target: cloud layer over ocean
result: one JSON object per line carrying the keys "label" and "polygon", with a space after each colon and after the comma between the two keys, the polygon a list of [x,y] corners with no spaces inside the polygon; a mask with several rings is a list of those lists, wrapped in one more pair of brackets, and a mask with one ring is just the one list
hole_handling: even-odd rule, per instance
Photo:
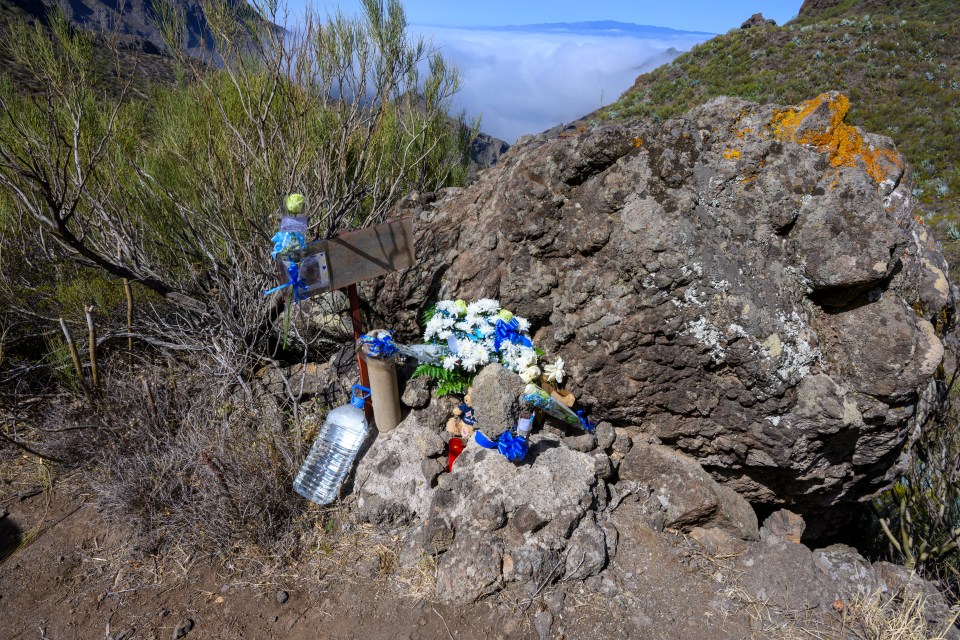
{"label": "cloud layer over ocean", "polygon": [[562,123],[567,123],[614,101],[633,84],[636,76],[671,60],[677,54],[669,49],[684,51],[709,38],[710,34],[678,32],[611,23],[581,23],[577,25],[535,25],[519,28],[472,29],[415,26],[410,29],[431,37],[447,61],[457,64],[461,70],[463,86],[458,96],[460,107],[466,110],[468,117],[482,116],[482,131],[512,143],[521,135],[539,132]]}

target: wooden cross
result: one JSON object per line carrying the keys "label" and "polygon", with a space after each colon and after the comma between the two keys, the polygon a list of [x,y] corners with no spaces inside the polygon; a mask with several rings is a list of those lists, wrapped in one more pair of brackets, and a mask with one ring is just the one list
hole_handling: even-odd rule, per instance
{"label": "wooden cross", "polygon": [[[300,278],[307,287],[300,294],[301,299],[307,298],[334,290],[346,288],[350,302],[354,339],[358,341],[363,332],[357,288],[357,283],[413,266],[415,260],[412,217],[341,234],[332,238],[315,241],[308,244],[299,263]],[[358,363],[361,385],[369,387],[366,364],[358,353]],[[290,278],[282,258],[278,258],[277,263],[281,283],[288,283]]]}

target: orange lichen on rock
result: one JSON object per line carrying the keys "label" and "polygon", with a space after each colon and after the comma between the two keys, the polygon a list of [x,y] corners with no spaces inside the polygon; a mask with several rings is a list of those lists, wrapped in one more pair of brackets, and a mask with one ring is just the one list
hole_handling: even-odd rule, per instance
{"label": "orange lichen on rock", "polygon": [[726,149],[723,154],[723,157],[727,159],[739,159],[741,156],[741,151],[734,149]]}
{"label": "orange lichen on rock", "polygon": [[782,141],[789,141],[811,146],[819,150],[830,154],[829,161],[832,167],[856,167],[859,161],[870,176],[878,183],[891,178],[891,174],[903,171],[904,163],[899,153],[891,149],[877,149],[865,141],[858,128],[843,122],[850,108],[849,99],[843,94],[832,92],[822,94],[795,107],[775,111],[770,124],[776,138]]}
{"label": "orange lichen on rock", "polygon": [[642,138],[638,137],[634,137],[632,141],[632,144],[634,148],[640,148],[643,146],[643,142]]}

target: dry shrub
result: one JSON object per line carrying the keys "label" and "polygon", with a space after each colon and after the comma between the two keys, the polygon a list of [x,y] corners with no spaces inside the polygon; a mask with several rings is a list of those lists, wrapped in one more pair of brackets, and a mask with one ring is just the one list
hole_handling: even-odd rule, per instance
{"label": "dry shrub", "polygon": [[252,398],[239,389],[223,388],[182,366],[171,370],[153,369],[140,379],[129,376],[107,377],[101,396],[93,405],[75,405],[63,413],[67,429],[57,432],[58,440],[50,443],[59,455],[73,460],[92,459],[97,465],[91,482],[99,497],[99,504],[108,518],[145,536],[155,546],[177,545],[190,553],[210,553],[221,557],[244,555],[285,555],[287,542],[304,503],[292,491],[292,482],[305,448],[299,429],[286,427],[284,416],[267,393]]}

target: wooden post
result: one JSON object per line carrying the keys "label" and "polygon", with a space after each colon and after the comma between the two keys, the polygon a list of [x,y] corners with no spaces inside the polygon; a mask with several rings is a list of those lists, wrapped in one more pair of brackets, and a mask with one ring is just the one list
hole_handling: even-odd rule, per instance
{"label": "wooden post", "polygon": [[[358,341],[363,333],[361,312],[359,305],[359,298],[356,284],[349,284],[347,289],[351,310],[352,325],[354,334],[354,344]],[[366,364],[358,349],[357,355],[360,383],[363,386],[369,388],[369,379]],[[368,421],[372,415],[372,403],[368,401],[365,405],[365,411]]]}
{"label": "wooden post", "polygon": [[97,348],[96,343],[96,335],[94,322],[92,313],[95,306],[92,305],[86,308],[86,317],[88,328],[89,352],[90,363],[93,386],[95,389],[99,389],[99,377],[96,352]]}
{"label": "wooden post", "polygon": [[84,375],[77,348],[73,340],[70,332],[62,316],[59,321],[73,364],[76,373],[78,377],[78,381],[82,386]]}

